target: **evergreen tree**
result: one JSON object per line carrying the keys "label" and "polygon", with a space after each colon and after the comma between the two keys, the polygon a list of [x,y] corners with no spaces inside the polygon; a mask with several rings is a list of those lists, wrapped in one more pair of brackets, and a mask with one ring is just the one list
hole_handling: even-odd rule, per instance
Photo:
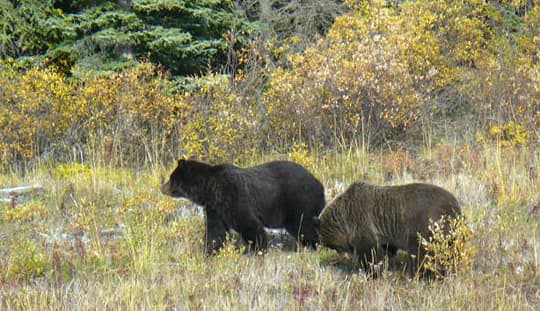
{"label": "evergreen tree", "polygon": [[[254,25],[246,19],[241,11],[235,10],[232,0],[202,0],[184,1],[162,0],[119,0],[115,1],[83,0],[74,1],[56,0],[41,1],[37,0],[15,1],[0,0],[0,58],[25,58],[42,61],[67,73],[72,72],[74,67],[80,66],[98,70],[114,70],[128,66],[143,58],[162,65],[176,75],[198,74],[208,69],[218,69],[225,64],[227,51],[231,48],[238,48],[242,41],[246,39],[250,28]],[[226,35],[234,31],[233,41],[227,39]]]}

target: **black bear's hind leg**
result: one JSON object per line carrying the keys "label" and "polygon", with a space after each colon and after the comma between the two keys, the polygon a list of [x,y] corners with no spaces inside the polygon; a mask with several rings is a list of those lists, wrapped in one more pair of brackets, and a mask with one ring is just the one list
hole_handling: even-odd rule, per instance
{"label": "black bear's hind leg", "polygon": [[250,251],[266,251],[267,245],[267,238],[266,233],[262,225],[253,225],[251,226],[244,226],[241,228],[239,228],[239,232],[244,240],[248,243]]}
{"label": "black bear's hind leg", "polygon": [[307,216],[301,215],[298,217],[291,217],[286,219],[285,228],[288,233],[296,239],[298,243],[301,243],[301,245],[309,248],[316,249],[318,238],[317,234],[314,229],[313,220],[313,216]]}

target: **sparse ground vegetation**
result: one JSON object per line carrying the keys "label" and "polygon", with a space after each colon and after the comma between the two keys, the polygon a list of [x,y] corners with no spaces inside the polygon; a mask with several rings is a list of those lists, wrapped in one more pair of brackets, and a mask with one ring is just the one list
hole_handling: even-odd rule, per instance
{"label": "sparse ground vegetation", "polygon": [[[438,156],[429,160],[442,164],[442,158],[461,164],[451,169],[434,165],[402,168],[386,163],[388,153],[365,153],[357,149],[322,156],[307,154],[314,159],[309,167],[327,185],[327,197],[331,199],[353,180],[365,177],[374,182],[403,183],[430,175],[426,180],[442,186],[456,194],[462,205],[471,239],[467,242],[475,251],[464,250],[464,263],[441,280],[409,280],[406,274],[391,270],[374,281],[331,250],[290,252],[272,248],[266,256],[244,255],[233,247],[226,247],[217,257],[205,258],[203,247],[204,220],[200,210],[186,201],[175,201],[159,193],[160,180],[167,172],[165,168],[140,170],[72,164],[53,167],[39,166],[22,174],[1,174],[2,185],[43,184],[44,190],[12,207],[6,203],[1,205],[0,293],[3,309],[92,309],[96,308],[161,309],[173,308],[200,309],[327,309],[344,308],[449,309],[511,309],[534,310],[540,305],[540,231],[540,218],[529,212],[538,201],[540,157],[537,150],[523,147],[501,147],[497,145],[481,145],[474,151],[447,154],[449,147],[444,145],[425,151]],[[433,263],[444,263],[448,254],[442,251]],[[419,163],[429,159],[415,158],[410,163]],[[260,156],[249,161],[262,161]]]}

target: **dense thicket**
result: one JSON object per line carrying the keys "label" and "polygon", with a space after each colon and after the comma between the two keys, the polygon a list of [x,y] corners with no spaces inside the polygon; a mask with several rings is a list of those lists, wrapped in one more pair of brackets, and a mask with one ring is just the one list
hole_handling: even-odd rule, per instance
{"label": "dense thicket", "polygon": [[[337,1],[326,11],[321,11],[324,1],[309,2],[301,1],[141,1],[36,1],[2,2],[2,52],[0,104],[1,158],[4,164],[48,155],[54,159],[86,158],[90,155],[121,163],[169,159],[183,153],[213,160],[235,160],[254,152],[279,152],[306,145],[324,150],[337,144],[365,143],[369,146],[391,145],[396,142],[415,144],[443,129],[472,143],[493,139],[514,145],[536,143],[540,136],[540,8],[539,1],[346,1],[347,11]],[[175,73],[206,72],[202,68],[215,70],[185,79],[190,87],[175,90],[161,68]],[[128,64],[140,64],[109,75],[94,75],[92,69]],[[39,66],[27,68],[28,60],[43,59]],[[242,31],[256,24],[260,25],[257,32]],[[298,13],[311,11],[313,15],[304,16]],[[226,66],[207,67],[218,62]],[[193,36],[198,30],[206,36]],[[279,27],[288,20],[287,27]]]}
{"label": "dense thicket", "polygon": [[270,111],[269,133],[287,140],[299,137],[327,145],[339,137],[349,142],[360,137],[377,144],[396,139],[403,139],[409,131],[417,130],[420,123],[429,119],[437,121],[462,119],[461,129],[470,128],[474,131],[487,122],[495,123],[516,120],[538,136],[540,113],[540,12],[538,2],[484,1],[410,1],[391,6],[385,1],[349,1],[353,8],[352,12],[339,17],[326,37],[302,53],[291,56],[289,69],[280,69],[274,72],[265,99]]}

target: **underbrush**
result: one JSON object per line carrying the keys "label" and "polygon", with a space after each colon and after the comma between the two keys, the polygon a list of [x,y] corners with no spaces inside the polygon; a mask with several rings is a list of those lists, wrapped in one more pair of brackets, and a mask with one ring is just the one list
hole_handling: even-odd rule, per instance
{"label": "underbrush", "polygon": [[504,309],[535,310],[540,307],[540,218],[531,209],[540,201],[539,152],[535,146],[503,146],[495,143],[473,146],[444,144],[416,151],[403,149],[370,153],[357,149],[317,154],[303,150],[301,145],[287,155],[268,155],[247,159],[242,166],[277,158],[292,159],[307,166],[325,184],[327,201],[341,193],[351,181],[363,179],[380,184],[398,184],[413,181],[423,181],[440,185],[455,194],[462,205],[467,227],[472,233],[469,241],[476,251],[470,258],[470,266],[437,280],[411,279],[403,272],[391,270],[374,279],[350,264],[349,259],[327,249],[288,251],[272,248],[267,255],[243,254],[231,244],[217,256],[209,258],[203,254],[204,219],[201,209],[184,200],[173,200],[159,193],[159,185],[173,167],[162,167],[142,170],[73,164],[38,166],[24,174],[0,174],[1,186],[42,184],[43,190],[28,197],[21,197],[15,205],[0,202],[0,309],[10,310],[29,309],[164,309],[261,310],[416,309]]}

